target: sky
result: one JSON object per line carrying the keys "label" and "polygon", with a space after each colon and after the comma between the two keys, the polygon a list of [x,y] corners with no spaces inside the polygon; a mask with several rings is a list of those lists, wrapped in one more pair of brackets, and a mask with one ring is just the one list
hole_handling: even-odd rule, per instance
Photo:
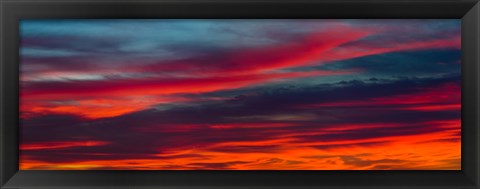
{"label": "sky", "polygon": [[460,20],[333,20],[311,19],[306,20],[216,19],[88,20],[76,19],[56,20],[29,19],[20,21],[20,170],[461,170],[461,165]]}

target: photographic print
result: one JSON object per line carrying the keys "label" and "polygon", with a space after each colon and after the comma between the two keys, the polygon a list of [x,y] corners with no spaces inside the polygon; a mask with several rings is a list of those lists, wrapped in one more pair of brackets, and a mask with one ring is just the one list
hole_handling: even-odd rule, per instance
{"label": "photographic print", "polygon": [[461,170],[461,19],[355,19],[351,20],[307,19],[24,19],[20,21],[20,170]]}

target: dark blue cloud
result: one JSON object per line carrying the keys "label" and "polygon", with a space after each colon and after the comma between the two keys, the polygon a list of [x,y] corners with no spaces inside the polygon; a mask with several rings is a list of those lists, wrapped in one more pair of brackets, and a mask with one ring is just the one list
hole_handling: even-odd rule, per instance
{"label": "dark blue cloud", "polygon": [[318,66],[299,68],[293,70],[338,70],[358,68],[363,70],[365,75],[381,77],[398,76],[414,76],[448,74],[460,74],[460,65],[461,50],[424,50],[422,51],[415,51],[397,52],[374,55],[351,59],[334,62]]}

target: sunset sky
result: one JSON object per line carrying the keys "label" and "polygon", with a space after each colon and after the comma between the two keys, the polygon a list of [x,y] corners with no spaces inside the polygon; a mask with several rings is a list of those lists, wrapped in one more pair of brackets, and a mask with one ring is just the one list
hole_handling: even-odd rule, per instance
{"label": "sunset sky", "polygon": [[21,38],[20,47],[20,169],[27,170],[297,170],[459,170],[461,165],[460,40],[460,20],[228,20],[177,19],[165,20],[21,20],[20,25]]}

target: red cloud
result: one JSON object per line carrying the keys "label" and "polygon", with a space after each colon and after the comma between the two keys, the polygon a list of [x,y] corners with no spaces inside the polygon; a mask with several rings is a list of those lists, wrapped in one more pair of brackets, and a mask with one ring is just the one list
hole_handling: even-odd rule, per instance
{"label": "red cloud", "polygon": [[422,91],[409,94],[405,94],[387,97],[373,98],[366,101],[352,101],[332,102],[317,104],[299,105],[298,108],[348,108],[356,108],[360,107],[369,108],[402,109],[405,110],[432,111],[460,110],[461,106],[461,100],[460,85],[453,83],[446,83],[446,84],[430,88],[418,89]]}
{"label": "red cloud", "polygon": [[67,148],[76,147],[87,147],[105,145],[109,143],[110,142],[98,141],[65,141],[63,142],[42,142],[38,143],[22,144],[20,146],[20,150],[24,151],[27,150],[36,150],[55,149]]}

